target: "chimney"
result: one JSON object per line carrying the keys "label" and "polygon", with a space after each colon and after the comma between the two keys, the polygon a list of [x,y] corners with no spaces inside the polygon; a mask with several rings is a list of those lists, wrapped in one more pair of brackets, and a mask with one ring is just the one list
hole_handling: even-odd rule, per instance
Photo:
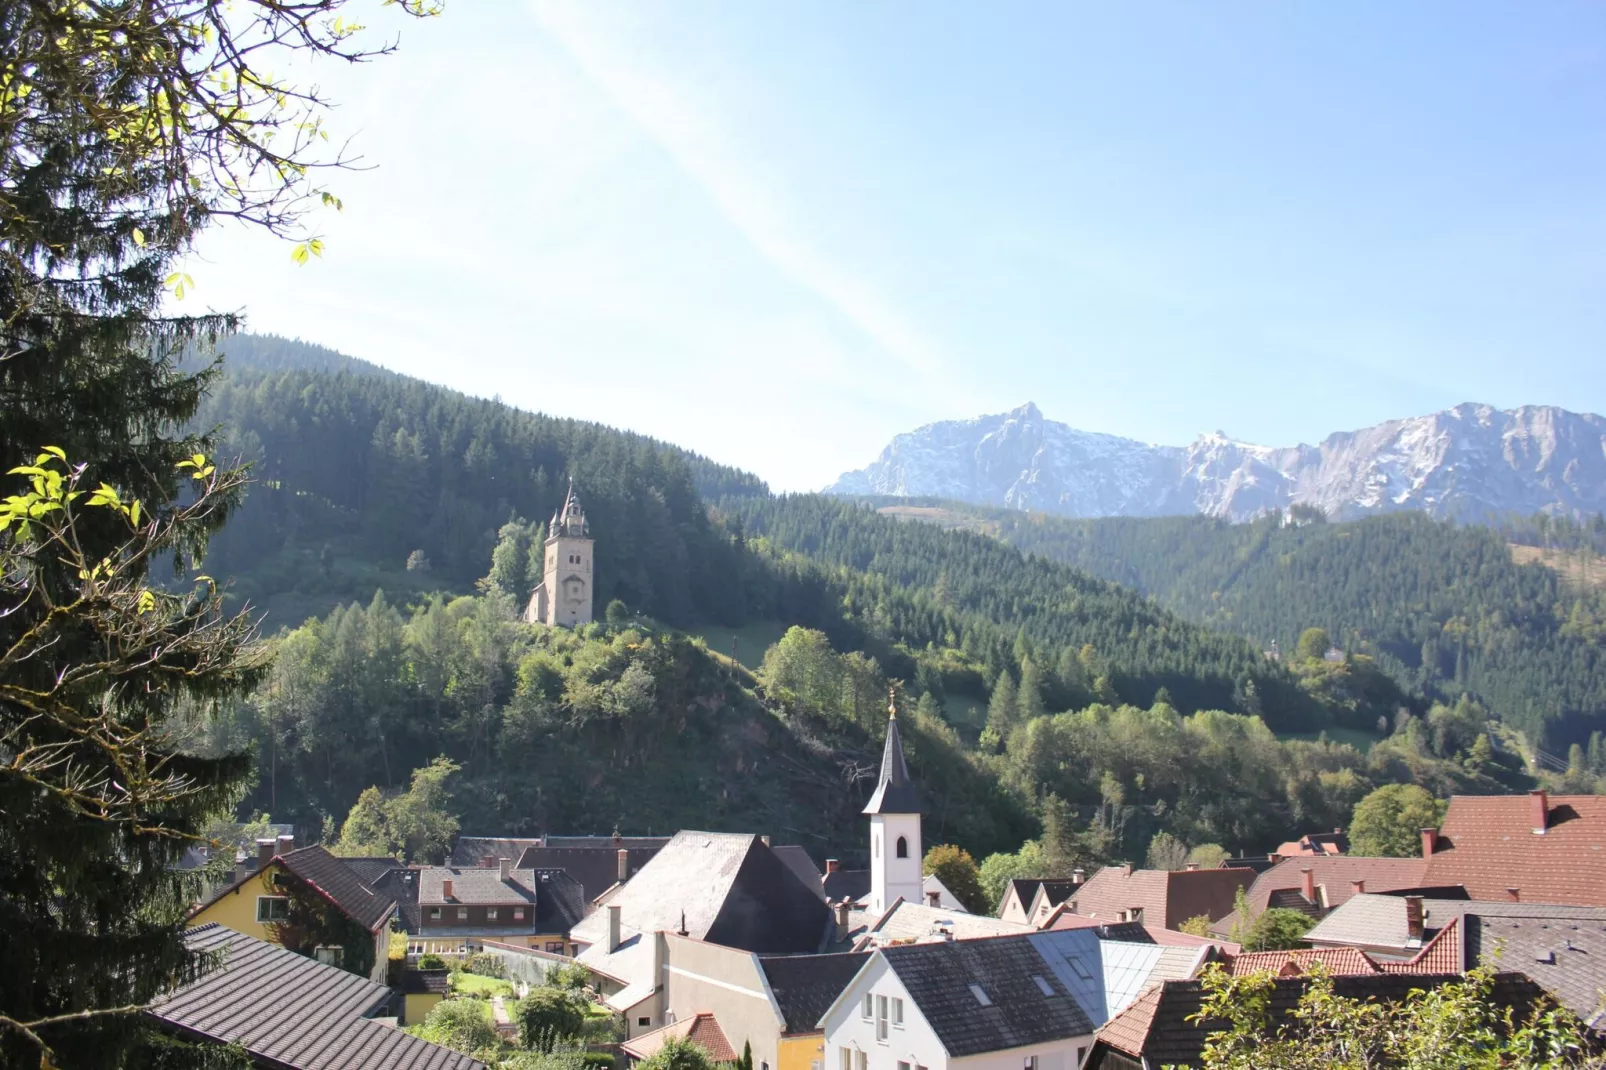
{"label": "chimney", "polygon": [[1080,886],[1086,881],[1086,874],[1085,869],[1079,867],[1073,870],[1072,877],[1072,882],[1073,886]]}
{"label": "chimney", "polygon": [[845,896],[835,907],[837,934],[838,941],[845,940],[851,930],[851,901]]}
{"label": "chimney", "polygon": [[277,853],[281,855],[287,854],[295,850],[295,839],[294,835],[281,835],[277,837],[276,844]]}
{"label": "chimney", "polygon": [[606,908],[608,912],[608,949],[609,953],[616,951],[621,943],[621,917],[622,907],[618,904],[608,904]]}
{"label": "chimney", "polygon": [[256,840],[257,852],[257,862],[258,868],[265,866],[275,856],[277,844],[275,840],[270,838]]}
{"label": "chimney", "polygon": [[1301,869],[1302,881],[1302,892],[1306,900],[1313,903],[1317,902],[1316,888],[1313,868],[1306,867]]}
{"label": "chimney", "polygon": [[1281,860],[1281,856],[1277,852],[1272,852],[1266,856],[1268,861],[1274,864]]}
{"label": "chimney", "polygon": [[619,848],[616,853],[617,869],[616,877],[618,882],[622,883],[628,880],[629,874],[629,854],[628,849],[623,848]]}
{"label": "chimney", "polygon": [[827,859],[825,863],[825,872],[827,875],[837,873],[840,867],[840,861],[837,859]]}
{"label": "chimney", "polygon": [[487,869],[495,867],[497,860],[495,856],[489,855],[484,855],[482,858],[482,867]]}
{"label": "chimney", "polygon": [[1122,868],[1123,876],[1130,876],[1134,867],[1130,861],[1126,861],[1122,863]]}
{"label": "chimney", "polygon": [[1357,895],[1364,894],[1365,890],[1365,883],[1364,879],[1356,879],[1351,882],[1352,886],[1352,894]]}
{"label": "chimney", "polygon": [[445,901],[453,899],[453,879],[445,877],[442,881],[442,899]]}
{"label": "chimney", "polygon": [[1200,863],[1193,861],[1186,862],[1185,869],[1188,871],[1196,871],[1200,869]]}
{"label": "chimney", "polygon": [[1434,828],[1422,828],[1421,833],[1422,854],[1424,858],[1432,857],[1436,850],[1438,842],[1438,830]]}
{"label": "chimney", "polygon": [[941,904],[940,899],[940,893],[936,891],[930,891],[926,893],[927,903],[931,908],[940,908]]}
{"label": "chimney", "polygon": [[1408,933],[1408,939],[1419,945],[1423,939],[1424,929],[1423,897],[1418,896],[1404,896],[1406,922]]}
{"label": "chimney", "polygon": [[1520,887],[1508,887],[1506,891],[1510,901],[1515,902],[1520,902]]}
{"label": "chimney", "polygon": [[500,858],[497,863],[497,867],[500,881],[505,882],[509,881],[512,873],[512,860],[508,858]]}
{"label": "chimney", "polygon": [[1530,791],[1529,795],[1531,804],[1533,833],[1537,835],[1544,835],[1548,828],[1548,801],[1547,792],[1543,789]]}

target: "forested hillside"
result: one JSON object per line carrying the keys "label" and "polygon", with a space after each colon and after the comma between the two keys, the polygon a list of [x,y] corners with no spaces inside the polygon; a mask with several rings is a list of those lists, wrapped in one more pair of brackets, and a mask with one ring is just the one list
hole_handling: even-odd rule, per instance
{"label": "forested hillside", "polygon": [[1477,695],[1505,720],[1559,753],[1606,727],[1606,594],[1541,565],[1515,563],[1507,538],[1538,540],[1582,554],[1593,553],[1600,525],[1572,525],[1561,521],[1513,522],[1502,531],[1435,521],[1413,512],[1331,524],[1306,511],[1292,524],[1277,514],[1244,525],[1197,517],[1077,521],[1009,511],[974,511],[955,506],[953,523],[967,517],[1008,544],[1145,592],[1187,618],[1289,651],[1304,628],[1320,625],[1346,650],[1368,654],[1413,694],[1452,700],[1464,691]]}
{"label": "forested hillside", "polygon": [[238,518],[214,541],[210,562],[215,573],[236,579],[232,594],[267,608],[270,626],[293,625],[350,597],[365,600],[380,586],[408,596],[440,588],[466,592],[485,569],[500,528],[515,516],[542,523],[559,504],[570,477],[578,483],[593,524],[610,535],[597,546],[597,584],[603,602],[617,597],[664,620],[741,620],[743,595],[726,580],[736,571],[731,543],[709,527],[701,493],[764,492],[759,480],[666,444],[598,425],[526,413],[494,401],[475,399],[298,342],[241,336],[224,343],[225,371],[197,417],[201,426],[221,425],[230,447],[252,463],[256,483]]}

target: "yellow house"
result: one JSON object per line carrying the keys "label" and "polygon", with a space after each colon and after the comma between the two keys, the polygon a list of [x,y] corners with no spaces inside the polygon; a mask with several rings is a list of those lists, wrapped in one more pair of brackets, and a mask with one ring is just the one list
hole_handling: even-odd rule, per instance
{"label": "yellow house", "polygon": [[[292,899],[303,897],[325,904],[367,931],[373,939],[373,963],[366,976],[383,983],[387,971],[390,921],[397,911],[394,897],[372,887],[354,869],[319,845],[291,851],[289,842],[260,842],[257,869],[216,893],[191,914],[189,921],[194,926],[214,923],[256,939],[279,944],[284,923],[290,920]],[[320,947],[310,949],[318,960],[340,966],[340,947]]]}

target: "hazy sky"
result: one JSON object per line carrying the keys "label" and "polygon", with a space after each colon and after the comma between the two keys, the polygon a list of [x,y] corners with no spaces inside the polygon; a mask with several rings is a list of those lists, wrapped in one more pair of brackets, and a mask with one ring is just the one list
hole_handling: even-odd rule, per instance
{"label": "hazy sky", "polygon": [[1280,445],[1469,400],[1606,411],[1606,5],[1597,2],[920,4],[448,0],[444,18],[402,25],[399,54],[358,69],[319,72],[341,107],[332,121],[378,169],[337,179],[347,210],[320,220],[328,248],[323,261],[297,268],[285,248],[226,228],[209,233],[191,267],[198,302],[247,311],[252,329],[303,337],[420,377],[525,407],[640,430],[757,472],[781,489],[815,488],[870,460],[896,431],[1036,401],[1048,416],[1088,429],[1177,444],[1216,428],[1245,440]]}

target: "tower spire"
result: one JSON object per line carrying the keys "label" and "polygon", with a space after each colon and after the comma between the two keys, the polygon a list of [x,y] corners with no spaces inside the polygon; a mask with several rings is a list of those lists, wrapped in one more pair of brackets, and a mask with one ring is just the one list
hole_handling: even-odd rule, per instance
{"label": "tower spire", "polygon": [[910,777],[901,742],[901,736],[896,715],[896,689],[889,689],[889,721],[877,788],[863,811],[866,815],[885,814],[918,814],[922,811],[919,795]]}

